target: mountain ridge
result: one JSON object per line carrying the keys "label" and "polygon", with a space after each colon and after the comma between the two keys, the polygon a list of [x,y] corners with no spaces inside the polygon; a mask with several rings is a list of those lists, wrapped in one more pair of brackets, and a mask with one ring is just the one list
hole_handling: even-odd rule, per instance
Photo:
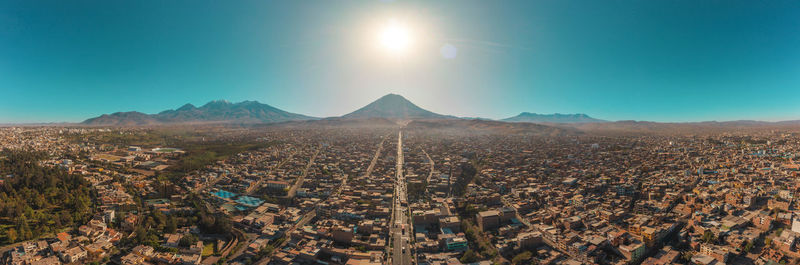
{"label": "mountain ridge", "polygon": [[164,110],[156,114],[147,114],[136,111],[118,112],[103,115],[85,120],[81,124],[90,125],[107,125],[126,126],[172,124],[193,123],[272,123],[302,120],[313,120],[317,118],[289,112],[255,101],[244,101],[236,103],[232,103],[225,100],[213,100],[201,106],[197,107],[190,103],[185,104],[177,109]]}
{"label": "mountain ridge", "polygon": [[[148,114],[136,111],[116,112],[87,119],[79,124],[94,126],[138,126],[182,124],[214,124],[218,123],[263,124],[279,124],[289,122],[301,122],[306,125],[321,124],[332,126],[336,124],[364,124],[372,121],[388,125],[392,123],[403,124],[410,120],[481,120],[486,122],[481,125],[493,124],[487,127],[501,127],[488,121],[516,123],[536,123],[557,126],[561,125],[573,127],[583,130],[624,131],[655,131],[662,130],[666,127],[698,127],[711,128],[767,126],[800,126],[800,120],[774,121],[743,120],[725,121],[677,122],[658,122],[623,120],[617,121],[608,121],[594,118],[582,113],[572,114],[540,114],[525,112],[513,117],[497,120],[478,118],[458,117],[431,112],[416,105],[400,95],[394,94],[387,94],[363,107],[342,116],[328,117],[322,119],[285,111],[266,104],[250,100],[234,103],[224,100],[212,100],[199,107],[191,103],[187,103],[175,109],[164,110],[155,114]],[[477,123],[459,123],[475,127]]]}
{"label": "mountain ridge", "polygon": [[523,112],[516,116],[503,119],[500,121],[513,122],[520,122],[543,123],[587,123],[608,122],[605,120],[597,119],[582,113],[570,114],[563,114],[559,113],[549,114],[540,114],[528,112]]}

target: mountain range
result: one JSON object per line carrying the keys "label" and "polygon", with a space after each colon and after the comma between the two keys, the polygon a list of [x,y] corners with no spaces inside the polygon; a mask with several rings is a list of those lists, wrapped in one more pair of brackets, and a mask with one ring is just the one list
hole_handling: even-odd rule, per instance
{"label": "mountain range", "polygon": [[177,109],[163,111],[157,114],[146,114],[134,111],[126,112],[118,112],[110,114],[106,114],[85,120],[82,124],[91,125],[122,126],[151,125],[189,123],[274,123],[301,120],[313,120],[317,118],[289,112],[255,101],[245,101],[237,103],[233,103],[223,100],[216,100],[207,103],[199,108],[191,104],[187,104]]}
{"label": "mountain range", "polygon": [[[312,121],[319,120],[319,118],[289,112],[255,101],[245,101],[237,103],[233,103],[223,100],[214,100],[200,107],[188,104],[173,110],[166,110],[156,114],[147,114],[135,111],[106,114],[85,120],[82,124],[89,125],[118,126],[130,126],[199,123],[244,123],[248,124],[277,123],[295,121]],[[424,109],[416,105],[402,96],[395,94],[388,94],[357,110],[339,117],[331,117],[323,119],[328,121],[357,120],[439,120],[460,119],[454,116],[438,114]],[[517,116],[502,120],[504,121],[540,123],[577,123],[604,122],[601,120],[592,118],[584,114],[557,114],[547,115],[524,112]]]}
{"label": "mountain range", "polygon": [[200,107],[188,104],[173,110],[168,110],[155,114],[147,114],[135,111],[106,114],[85,120],[82,124],[101,126],[133,126],[195,124],[262,124],[270,126],[325,127],[362,127],[390,127],[402,125],[409,129],[444,130],[451,132],[503,132],[548,135],[587,133],[612,135],[635,134],[711,133],[732,130],[745,130],[769,128],[798,128],[800,121],[784,121],[778,122],[748,121],[665,123],[641,121],[607,121],[591,117],[585,114],[540,114],[524,112],[516,116],[500,120],[495,120],[480,118],[463,118],[435,113],[421,108],[399,95],[388,94],[357,110],[339,117],[318,118],[289,112],[255,101],[246,101],[234,103],[223,100],[211,101]]}
{"label": "mountain range", "polygon": [[504,119],[501,121],[516,122],[545,123],[589,123],[608,122],[600,119],[593,118],[585,114],[562,114],[558,113],[552,114],[539,114],[527,112],[523,112],[516,116]]}

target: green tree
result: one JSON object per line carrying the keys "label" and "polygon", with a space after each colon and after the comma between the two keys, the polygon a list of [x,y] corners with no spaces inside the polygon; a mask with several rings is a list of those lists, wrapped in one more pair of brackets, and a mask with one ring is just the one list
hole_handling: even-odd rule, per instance
{"label": "green tree", "polygon": [[475,252],[470,249],[471,250],[467,250],[463,255],[460,260],[463,263],[472,263],[477,262],[479,257],[478,256]]}
{"label": "green tree", "polygon": [[166,222],[166,224],[164,230],[165,233],[174,233],[177,229],[177,222],[174,216],[169,216]]}
{"label": "green tree", "polygon": [[525,251],[523,252],[518,254],[513,257],[512,262],[514,264],[528,264],[528,262],[532,257],[532,253],[529,251]]}
{"label": "green tree", "polygon": [[18,237],[17,231],[13,228],[9,228],[6,234],[7,236],[8,241],[9,245],[11,243],[17,242],[16,241]]}
{"label": "green tree", "polygon": [[703,235],[702,240],[704,242],[708,244],[713,243],[716,239],[714,234],[710,230],[706,230]]}
{"label": "green tree", "polygon": [[135,228],[135,232],[136,236],[135,235],[136,242],[141,244],[142,242],[143,244],[146,239],[147,235],[147,231],[141,226],[139,226]]}
{"label": "green tree", "polygon": [[179,246],[184,247],[189,247],[193,245],[199,240],[196,235],[191,234],[190,234],[183,236],[179,241]]}
{"label": "green tree", "polygon": [[744,248],[744,251],[748,253],[753,249],[754,245],[755,244],[751,241],[750,241],[748,242],[747,242]]}

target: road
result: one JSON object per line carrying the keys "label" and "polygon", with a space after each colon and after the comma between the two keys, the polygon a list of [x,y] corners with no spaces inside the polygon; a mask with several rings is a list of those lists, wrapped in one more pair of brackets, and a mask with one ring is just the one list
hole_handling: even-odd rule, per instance
{"label": "road", "polygon": [[[313,219],[316,215],[316,211],[312,211],[307,213],[293,226],[285,232],[285,236],[289,237],[288,236],[297,229],[304,226]],[[384,141],[381,141],[375,154],[365,174],[367,176],[369,176],[377,162],[380,154],[382,150]],[[325,200],[325,202],[339,196],[347,184],[347,177],[344,177],[338,189],[330,196]],[[264,265],[268,264],[271,259],[271,256],[267,256],[258,261],[255,262],[255,264]],[[285,244],[291,241],[287,238],[283,243],[275,247],[276,250],[282,248]],[[316,152],[312,161],[316,157]],[[308,172],[308,166],[305,171]]]}
{"label": "road", "polygon": [[369,177],[374,168],[375,164],[376,165],[381,152],[382,152],[383,148],[383,144],[384,144],[385,139],[386,138],[382,139],[371,162],[366,171],[364,177]]}
{"label": "road", "polygon": [[[315,152],[310,159],[304,170],[303,174],[297,179],[296,183],[292,186],[290,190],[286,197],[292,198],[296,193],[296,189],[301,186],[311,167],[314,163],[315,159],[322,149],[321,145]],[[259,237],[257,235],[249,236],[252,234],[246,234],[248,235],[246,239],[244,247],[243,247],[233,255],[231,255],[231,261],[235,261],[239,259],[245,253],[244,251],[245,247],[254,241]],[[312,211],[303,216],[299,222],[294,225],[291,229],[286,231],[287,236],[298,227],[301,227],[315,216],[315,212]],[[278,166],[279,167],[291,159],[294,155],[294,152],[290,157],[281,162]],[[257,190],[254,189],[250,189],[243,195],[250,195]],[[257,184],[253,186],[260,185],[261,179]]]}
{"label": "road", "polygon": [[396,175],[395,182],[395,194],[393,202],[392,225],[390,233],[392,245],[391,256],[391,263],[394,265],[410,265],[412,261],[411,253],[413,245],[409,244],[411,234],[413,229],[411,228],[407,212],[407,208],[403,205],[407,198],[406,182],[404,178],[403,169],[404,160],[402,142],[402,130],[398,134]]}
{"label": "road", "polygon": [[286,197],[290,198],[294,198],[297,189],[302,186],[303,183],[308,174],[309,170],[313,165],[315,160],[317,156],[320,152],[323,147],[321,145],[315,152],[312,156],[305,168],[303,174],[297,179],[295,183],[290,189],[288,192]]}
{"label": "road", "polygon": [[[264,179],[264,176],[261,176],[257,182],[246,189],[245,195],[251,195],[256,189],[256,188],[260,187]],[[286,163],[292,159],[297,152],[297,150],[293,150],[288,157],[284,159],[278,164],[270,169],[271,170],[279,169],[280,168]]]}
{"label": "road", "polygon": [[[285,239],[282,243],[275,247],[275,251],[276,250],[283,248],[287,243],[291,241],[289,236],[296,230],[304,226],[313,219],[316,215],[316,211],[310,211],[303,216],[297,223],[288,230],[284,231],[284,235]],[[271,256],[267,256],[253,263],[254,264],[265,265],[269,263],[271,259]]]}
{"label": "road", "polygon": [[428,176],[426,179],[426,184],[425,191],[426,195],[429,194],[429,185],[434,172],[435,167],[435,163],[434,162],[429,155],[423,148],[422,151],[428,160],[430,165],[430,171]]}

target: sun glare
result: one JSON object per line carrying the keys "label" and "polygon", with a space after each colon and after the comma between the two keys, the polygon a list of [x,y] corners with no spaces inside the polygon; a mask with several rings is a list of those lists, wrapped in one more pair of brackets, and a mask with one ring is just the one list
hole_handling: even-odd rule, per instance
{"label": "sun glare", "polygon": [[412,33],[407,25],[397,20],[393,19],[384,24],[378,34],[378,41],[381,47],[388,53],[392,55],[403,55],[409,52],[413,43]]}

